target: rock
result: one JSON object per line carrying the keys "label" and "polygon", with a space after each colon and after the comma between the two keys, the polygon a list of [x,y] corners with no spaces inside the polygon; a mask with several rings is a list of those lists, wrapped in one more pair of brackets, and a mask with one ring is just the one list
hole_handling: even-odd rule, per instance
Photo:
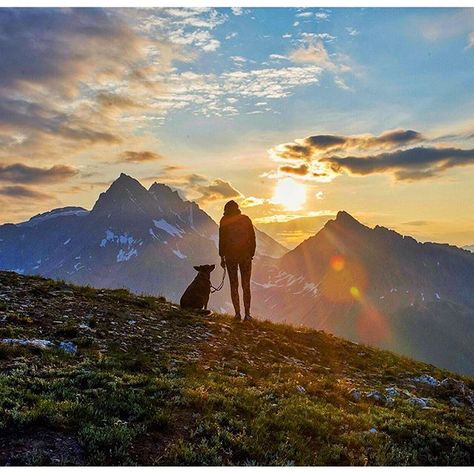
{"label": "rock", "polygon": [[459,401],[456,397],[450,397],[449,402],[450,400],[451,405],[455,406],[456,407],[462,407],[463,405],[463,403]]}
{"label": "rock", "polygon": [[429,402],[430,400],[426,398],[422,398],[414,397],[410,399],[409,398],[408,402],[413,405],[422,408],[426,408],[429,406]]}
{"label": "rock", "polygon": [[5,339],[0,339],[0,343],[9,344],[16,344],[28,346],[35,347],[42,349],[52,348],[55,345],[51,341],[39,339],[15,339],[7,338]]}
{"label": "rock", "polygon": [[376,433],[379,431],[374,427],[373,427],[369,429],[369,432],[372,433]]}
{"label": "rock", "polygon": [[445,389],[451,392],[456,392],[456,393],[464,395],[466,390],[465,391],[465,387],[464,383],[458,380],[451,378],[446,378],[441,381],[440,385]]}
{"label": "rock", "polygon": [[366,394],[366,398],[380,403],[384,403],[386,401],[386,397],[381,393],[377,391],[372,391]]}
{"label": "rock", "polygon": [[69,354],[75,354],[77,351],[77,346],[75,343],[68,341],[64,341],[59,344],[59,349]]}
{"label": "rock", "polygon": [[391,407],[393,406],[395,402],[394,398],[390,397],[386,397],[386,398],[385,402],[386,406]]}
{"label": "rock", "polygon": [[393,398],[399,397],[400,395],[400,391],[395,387],[387,387],[385,390],[387,396]]}
{"label": "rock", "polygon": [[362,394],[361,393],[360,391],[354,388],[350,390],[349,395],[355,402],[359,402],[361,399]]}
{"label": "rock", "polygon": [[435,378],[429,375],[425,374],[422,375],[417,377],[412,378],[411,380],[416,383],[419,383],[428,385],[434,387],[440,386],[440,382]]}
{"label": "rock", "polygon": [[306,392],[305,388],[300,385],[297,385],[296,388],[299,393],[306,393]]}

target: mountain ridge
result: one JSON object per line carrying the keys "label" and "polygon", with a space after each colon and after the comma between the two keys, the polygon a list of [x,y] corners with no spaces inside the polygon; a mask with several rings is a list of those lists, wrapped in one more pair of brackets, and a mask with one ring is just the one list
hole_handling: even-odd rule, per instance
{"label": "mountain ridge", "polygon": [[[278,321],[300,324],[324,330],[352,340],[402,352],[441,365],[474,373],[474,339],[474,255],[466,250],[446,244],[420,243],[413,238],[380,226],[371,228],[362,224],[345,212],[339,212],[335,220],[329,220],[320,231],[280,258],[266,263],[256,271],[257,312]],[[427,322],[433,337],[426,337]],[[425,327],[418,325],[423,320]]]}

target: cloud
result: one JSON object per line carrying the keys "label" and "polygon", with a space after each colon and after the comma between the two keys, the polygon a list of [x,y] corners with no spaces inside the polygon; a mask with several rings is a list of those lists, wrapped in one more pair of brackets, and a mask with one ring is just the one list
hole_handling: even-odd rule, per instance
{"label": "cloud", "polygon": [[334,54],[330,55],[323,41],[330,43],[336,39],[336,37],[327,33],[301,33],[299,41],[302,45],[290,53],[288,58],[298,64],[312,64],[318,66],[324,71],[331,73],[334,77],[334,82],[337,87],[347,91],[351,89],[341,76],[351,72],[352,68],[347,64],[350,59],[346,56],[339,54]]}
{"label": "cloud", "polygon": [[252,196],[248,196],[240,202],[240,207],[245,208],[251,207],[260,206],[266,203],[268,201],[265,199]]}
{"label": "cloud", "polygon": [[328,151],[353,150],[366,150],[372,148],[392,148],[396,146],[406,145],[423,140],[423,136],[418,132],[411,130],[404,130],[398,129],[384,132],[378,136],[370,135],[352,136],[330,135],[316,135],[308,137],[304,139],[298,139],[291,143],[282,144],[270,150],[270,154],[275,161],[286,160],[306,160],[311,159],[317,155]]}
{"label": "cloud", "polygon": [[197,201],[202,204],[207,204],[214,201],[218,201],[228,199],[241,197],[241,193],[234,188],[230,183],[221,179],[215,179],[214,181],[208,184],[198,186],[194,189],[202,195]]}
{"label": "cloud", "polygon": [[231,59],[235,62],[239,63],[243,63],[247,62],[247,59],[245,57],[239,56],[231,56],[230,59]]}
{"label": "cloud", "polygon": [[[0,9],[0,16],[0,105],[0,155],[10,160],[18,156],[53,159],[58,159],[92,145],[108,145],[120,143],[127,134],[117,119],[117,113],[126,108],[138,107],[137,101],[124,95],[123,90],[127,89],[131,93],[143,86],[145,78],[143,63],[149,54],[150,40],[145,36],[135,32],[123,10],[84,9]],[[155,72],[160,70],[162,63],[157,58]],[[154,41],[155,50],[159,50],[160,42]]]}
{"label": "cloud", "polygon": [[297,63],[315,64],[325,69],[333,71],[337,70],[337,65],[331,60],[327,51],[322,41],[316,41],[310,43],[295,50],[289,55],[291,60]]}
{"label": "cloud", "polygon": [[320,20],[328,20],[329,18],[329,14],[325,12],[317,12],[316,14],[315,12],[315,17]]}
{"label": "cloud", "polygon": [[158,94],[154,99],[159,103],[163,100],[167,102],[169,110],[178,109],[188,109],[197,114],[201,114],[207,117],[216,116],[234,115],[236,108],[224,112],[225,104],[230,98],[234,104],[236,101],[247,103],[249,99],[255,99],[259,102],[263,99],[278,99],[289,97],[296,88],[314,84],[318,84],[322,69],[314,65],[294,66],[275,68],[250,69],[225,72],[219,75],[211,74],[197,74],[193,72],[178,73],[169,75],[166,81],[168,92],[162,95]]}
{"label": "cloud", "polygon": [[100,92],[96,97],[97,102],[105,109],[129,110],[140,109],[144,108],[144,103],[139,103],[135,100],[125,95],[108,92]]}
{"label": "cloud", "polygon": [[165,92],[165,78],[177,59],[184,63],[195,60],[200,53],[216,51],[220,44],[211,31],[227,20],[227,16],[212,8],[186,9],[105,9],[97,8],[66,9],[8,9],[0,9],[0,158],[12,161],[19,157],[54,160],[96,147],[114,145],[143,137],[172,110],[181,105],[167,100],[156,100],[156,96]]}
{"label": "cloud", "polygon": [[54,196],[33,189],[26,186],[18,185],[14,185],[10,186],[0,187],[0,195],[5,196],[11,198],[23,200],[25,199],[46,200],[55,200]]}
{"label": "cloud", "polygon": [[361,32],[356,29],[357,28],[351,27],[350,26],[345,28],[349,36],[358,36],[360,33]]}
{"label": "cloud", "polygon": [[77,142],[86,142],[87,144],[104,143],[115,144],[121,142],[121,138],[108,130],[89,126],[87,122],[82,120],[76,116],[72,116],[66,113],[53,110],[38,103],[18,99],[14,100],[6,98],[0,98],[0,132],[14,132],[21,129],[21,133],[36,133],[42,136],[47,135]]}
{"label": "cloud", "polygon": [[231,9],[232,13],[236,16],[240,16],[244,14],[245,12],[243,8],[241,7],[231,7]]}
{"label": "cloud", "polygon": [[418,220],[416,221],[411,221],[403,223],[400,225],[409,226],[414,226],[416,227],[429,225],[431,223],[428,221],[422,220]]}
{"label": "cloud", "polygon": [[327,182],[344,173],[359,176],[366,176],[378,173],[389,173],[398,181],[414,181],[434,177],[453,167],[474,165],[474,150],[457,148],[452,146],[413,146],[413,144],[430,141],[417,131],[397,129],[386,131],[378,135],[343,136],[339,135],[315,135],[289,143],[279,145],[269,150],[270,157],[280,165],[277,173],[270,173],[268,177],[278,177],[280,174],[298,176],[305,179]]}
{"label": "cloud", "polygon": [[270,54],[269,57],[269,59],[274,60],[288,60],[288,58],[286,56],[278,54]]}
{"label": "cloud", "polygon": [[121,153],[118,159],[119,162],[124,162],[137,163],[154,161],[164,159],[163,155],[150,151],[126,151]]}
{"label": "cloud", "polygon": [[331,170],[336,173],[347,172],[351,174],[364,176],[376,173],[392,172],[396,180],[409,180],[413,181],[437,176],[447,169],[460,166],[474,165],[474,149],[466,150],[454,148],[417,147],[404,150],[398,150],[391,152],[360,157],[351,156],[343,157],[332,156],[321,159],[321,162],[329,165]]}
{"label": "cloud", "polygon": [[468,36],[468,43],[467,48],[471,48],[474,47],[474,32],[471,32]]}
{"label": "cloud", "polygon": [[4,166],[0,165],[0,181],[4,182],[21,183],[54,183],[63,181],[78,174],[78,170],[68,165],[56,165],[49,168],[41,168],[28,166],[20,163]]}
{"label": "cloud", "polygon": [[415,31],[420,32],[423,37],[429,41],[435,41],[444,40],[464,34],[472,30],[474,15],[474,10],[471,8],[460,8],[456,9],[448,9],[434,17],[430,15],[424,18],[417,17],[412,20]]}
{"label": "cloud", "polygon": [[296,17],[301,18],[308,18],[313,16],[314,15],[313,12],[301,12],[296,14]]}
{"label": "cloud", "polygon": [[286,165],[280,167],[280,171],[287,174],[291,174],[303,176],[307,175],[309,171],[309,166],[306,164],[301,164],[300,166],[296,167]]}

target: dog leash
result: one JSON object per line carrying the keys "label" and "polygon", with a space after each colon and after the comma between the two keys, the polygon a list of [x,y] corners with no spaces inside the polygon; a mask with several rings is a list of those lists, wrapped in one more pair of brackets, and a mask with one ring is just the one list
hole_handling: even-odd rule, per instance
{"label": "dog leash", "polygon": [[223,288],[226,274],[226,267],[224,267],[224,270],[222,280],[219,286],[218,287],[214,287],[211,283],[211,293],[214,293],[219,291]]}

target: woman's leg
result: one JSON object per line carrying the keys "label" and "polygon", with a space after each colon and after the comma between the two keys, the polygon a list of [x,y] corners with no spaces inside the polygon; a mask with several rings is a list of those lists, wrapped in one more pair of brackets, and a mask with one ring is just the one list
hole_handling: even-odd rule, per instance
{"label": "woman's leg", "polygon": [[235,316],[240,318],[240,306],[238,286],[239,285],[238,278],[238,264],[231,262],[226,263],[227,270],[229,277],[231,296],[232,303],[234,307],[235,312]]}

